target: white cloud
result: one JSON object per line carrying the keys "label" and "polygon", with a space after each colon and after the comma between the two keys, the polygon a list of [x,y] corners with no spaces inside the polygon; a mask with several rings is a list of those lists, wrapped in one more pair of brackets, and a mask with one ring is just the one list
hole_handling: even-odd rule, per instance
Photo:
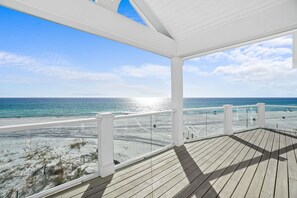
{"label": "white cloud", "polygon": [[262,44],[269,47],[274,47],[287,46],[291,46],[292,44],[292,37],[290,36],[284,36],[286,37],[282,37],[278,38],[263,42]]}
{"label": "white cloud", "polygon": [[[0,85],[0,95],[5,96],[77,96],[94,96],[127,97],[150,96],[167,97],[170,93],[170,81],[162,79],[170,77],[170,68],[165,66],[149,64],[143,65],[139,67],[135,66],[124,66],[109,72],[102,73],[98,72],[91,72],[73,68],[69,62],[59,58],[54,58],[46,57],[42,59],[8,52],[0,51],[0,73],[2,69],[6,74],[1,76],[1,82],[14,87],[14,89],[4,89]],[[19,73],[8,69],[11,68],[27,72],[25,73]],[[22,89],[24,83],[30,84],[30,88]],[[48,78],[40,83],[44,76]],[[34,73],[39,75],[31,77]],[[161,81],[155,81],[155,79],[161,79]]]}
{"label": "white cloud", "polygon": [[146,64],[139,67],[133,66],[123,66],[120,68],[120,72],[127,76],[139,78],[151,77],[160,78],[166,78],[170,76],[170,67],[166,66],[150,64]]}
{"label": "white cloud", "polygon": [[0,66],[4,66],[9,67],[13,66],[23,70],[33,72],[35,73],[53,77],[57,77],[61,79],[74,80],[100,81],[112,81],[121,79],[116,74],[110,73],[96,73],[77,70],[72,68],[63,66],[57,65],[57,63],[41,60],[27,56],[23,56],[11,53],[5,52],[0,52]]}
{"label": "white cloud", "polygon": [[267,41],[246,46],[230,50],[228,50],[224,52],[219,52],[215,53],[205,56],[192,59],[195,62],[203,60],[205,61],[218,62],[222,60],[226,60],[240,62],[246,61],[247,57],[250,61],[252,57],[253,58],[258,58],[272,56],[290,55],[292,53],[290,47],[292,44],[292,40],[291,36],[285,36],[287,37],[283,37],[274,39]]}
{"label": "white cloud", "polygon": [[197,66],[189,65],[184,65],[183,70],[186,74],[186,72],[188,73],[197,75],[202,76],[207,76],[211,74],[209,73],[205,71],[204,71],[198,67]]}
{"label": "white cloud", "polygon": [[285,59],[280,61],[276,60],[261,60],[257,62],[248,62],[237,65],[233,65],[223,66],[218,67],[212,71],[213,74],[224,75],[228,77],[233,80],[240,81],[246,81],[250,83],[260,83],[265,82],[269,83],[273,81],[273,82],[277,82],[282,83],[290,80],[297,83],[296,79],[297,75],[297,70],[292,70],[292,59],[290,58]]}
{"label": "white cloud", "polygon": [[196,74],[205,72],[214,77],[222,77],[232,82],[241,83],[254,87],[257,87],[261,89],[269,89],[271,93],[275,93],[275,95],[284,96],[290,96],[293,92],[296,97],[297,89],[297,70],[292,69],[292,51],[291,49],[292,37],[285,37],[276,39],[227,51],[213,54],[200,58],[200,60],[218,64],[215,68],[208,72],[197,68],[195,73],[195,67],[190,69]]}

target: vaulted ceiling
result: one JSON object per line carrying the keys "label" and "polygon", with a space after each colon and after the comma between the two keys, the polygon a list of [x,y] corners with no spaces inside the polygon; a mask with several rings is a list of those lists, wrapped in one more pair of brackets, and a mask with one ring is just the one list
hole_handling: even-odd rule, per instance
{"label": "vaulted ceiling", "polygon": [[295,32],[297,29],[297,0],[185,0],[129,0],[135,9],[148,25],[147,27],[137,23],[116,13],[120,0],[39,0],[0,0],[1,5],[33,15],[103,37],[144,49],[165,56],[170,57],[179,56],[184,58],[188,58],[254,42],[278,36]]}

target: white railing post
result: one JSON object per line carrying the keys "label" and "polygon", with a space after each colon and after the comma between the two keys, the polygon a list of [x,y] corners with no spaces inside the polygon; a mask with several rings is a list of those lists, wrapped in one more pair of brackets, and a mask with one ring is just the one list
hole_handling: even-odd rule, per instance
{"label": "white railing post", "polygon": [[105,177],[111,175],[115,172],[114,159],[114,135],[113,131],[114,123],[114,115],[110,113],[99,113],[97,114],[98,124],[98,159],[99,173],[101,177]]}
{"label": "white railing post", "polygon": [[183,129],[183,60],[179,57],[173,57],[171,60],[171,89],[172,107],[174,111],[173,115],[172,124],[172,143],[176,146],[180,146],[184,144]]}
{"label": "white railing post", "polygon": [[260,128],[264,128],[265,126],[265,110],[266,112],[265,107],[265,103],[259,103],[257,104],[258,108],[258,127]]}
{"label": "white railing post", "polygon": [[225,105],[223,106],[224,108],[224,133],[227,135],[232,135],[233,133],[233,105]]}

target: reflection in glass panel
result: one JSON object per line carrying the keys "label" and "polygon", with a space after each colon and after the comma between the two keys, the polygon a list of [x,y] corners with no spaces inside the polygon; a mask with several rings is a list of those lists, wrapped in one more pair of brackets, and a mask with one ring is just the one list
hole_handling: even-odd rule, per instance
{"label": "reflection in glass panel", "polygon": [[114,126],[114,158],[116,164],[121,163],[126,161],[149,153],[163,147],[171,144],[172,122],[172,113],[161,113],[163,114],[145,115],[138,116],[132,117],[122,117],[118,119],[115,119]]}
{"label": "reflection in glass panel", "polygon": [[223,108],[218,108],[216,109],[212,108],[210,109],[195,109],[185,110],[184,113],[184,136],[186,140],[188,140],[206,137],[222,134],[223,134],[224,128],[224,112]]}
{"label": "reflection in glass panel", "polygon": [[279,129],[288,131],[292,131],[297,132],[297,106],[296,108],[290,107],[283,107],[271,106],[267,105],[266,107],[265,120],[265,124],[267,128],[275,129]]}
{"label": "reflection in glass panel", "polygon": [[234,132],[249,129],[257,128],[257,121],[258,111],[257,107],[242,107],[236,108],[237,107],[233,108],[233,130]]}

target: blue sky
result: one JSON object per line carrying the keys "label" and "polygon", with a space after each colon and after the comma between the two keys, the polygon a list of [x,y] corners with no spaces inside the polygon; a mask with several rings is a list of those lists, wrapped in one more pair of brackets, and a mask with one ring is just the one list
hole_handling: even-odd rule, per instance
{"label": "blue sky", "polygon": [[[161,56],[66,27],[2,7],[0,8],[0,97],[116,97],[170,97],[170,59]],[[291,44],[293,40],[288,36],[269,41],[185,61],[184,72],[184,97],[258,97],[269,96],[278,97],[297,96],[297,71],[292,69]],[[127,0],[120,4],[119,12],[139,22],[143,23],[129,4]]]}

